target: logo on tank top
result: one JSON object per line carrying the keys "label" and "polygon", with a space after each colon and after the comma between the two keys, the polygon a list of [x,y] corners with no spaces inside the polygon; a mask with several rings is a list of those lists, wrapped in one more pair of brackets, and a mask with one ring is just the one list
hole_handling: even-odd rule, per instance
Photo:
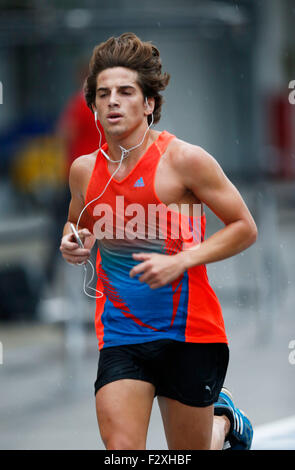
{"label": "logo on tank top", "polygon": [[142,177],[141,177],[134,183],[134,187],[144,187],[145,185]]}

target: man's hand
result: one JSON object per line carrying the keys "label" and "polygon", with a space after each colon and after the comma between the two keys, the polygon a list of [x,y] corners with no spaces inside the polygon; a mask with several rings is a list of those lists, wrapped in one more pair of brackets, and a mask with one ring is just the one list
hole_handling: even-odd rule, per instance
{"label": "man's hand", "polygon": [[133,253],[133,259],[143,262],[134,267],[130,272],[130,277],[134,277],[138,274],[142,274],[139,278],[139,282],[146,282],[152,290],[163,286],[175,280],[184,272],[185,268],[181,258],[176,255],[165,255],[154,253]]}
{"label": "man's hand", "polygon": [[86,229],[83,229],[78,231],[79,236],[83,242],[84,248],[80,248],[77,242],[73,233],[69,233],[63,236],[61,241],[60,250],[64,259],[71,264],[86,263],[89,258],[91,253],[91,249],[94,243],[93,238],[94,238],[90,231]]}

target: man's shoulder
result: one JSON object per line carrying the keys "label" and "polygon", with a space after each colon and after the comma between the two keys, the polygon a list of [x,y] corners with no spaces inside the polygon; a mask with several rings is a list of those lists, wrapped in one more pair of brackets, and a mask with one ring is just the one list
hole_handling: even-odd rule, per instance
{"label": "man's shoulder", "polygon": [[95,152],[77,157],[73,162],[70,168],[69,177],[70,184],[76,184],[80,187],[81,181],[89,181],[89,177],[90,178],[96,162],[97,150]]}
{"label": "man's shoulder", "polygon": [[198,145],[190,143],[179,138],[175,136],[175,138],[171,140],[167,149],[167,156],[170,160],[171,164],[177,168],[186,166],[192,164],[204,163],[209,156],[205,149]]}
{"label": "man's shoulder", "polygon": [[82,155],[76,158],[73,162],[71,166],[71,171],[78,171],[85,170],[89,169],[93,167],[95,163],[97,154],[97,150],[89,154],[83,155]]}

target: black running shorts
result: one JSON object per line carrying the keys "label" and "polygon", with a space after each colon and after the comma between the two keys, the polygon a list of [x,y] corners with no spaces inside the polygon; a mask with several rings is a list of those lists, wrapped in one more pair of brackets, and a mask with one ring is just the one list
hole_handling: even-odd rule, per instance
{"label": "black running shorts", "polygon": [[151,342],[105,348],[100,351],[97,378],[94,386],[96,394],[100,388],[107,384],[120,379],[135,379],[150,382],[155,386],[155,396],[163,396],[177,400],[182,403],[191,406],[203,407],[211,405],[217,400],[225,379],[229,358],[229,350],[226,343],[190,343],[171,340],[159,340]]}

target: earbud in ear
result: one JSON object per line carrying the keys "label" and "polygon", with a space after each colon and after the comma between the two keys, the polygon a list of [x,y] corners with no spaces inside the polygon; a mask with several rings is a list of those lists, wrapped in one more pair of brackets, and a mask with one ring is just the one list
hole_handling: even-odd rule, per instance
{"label": "earbud in ear", "polygon": [[97,121],[97,111],[95,111],[94,114],[95,121]]}

